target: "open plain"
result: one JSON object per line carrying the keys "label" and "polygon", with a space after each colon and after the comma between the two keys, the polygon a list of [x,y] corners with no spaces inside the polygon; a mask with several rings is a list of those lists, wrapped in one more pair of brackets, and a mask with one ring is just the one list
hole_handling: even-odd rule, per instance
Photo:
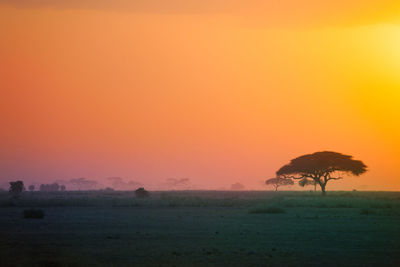
{"label": "open plain", "polygon": [[[152,192],[151,198],[137,199],[132,192],[77,192],[56,193],[24,192],[20,199],[11,202],[8,194],[4,192],[0,195],[0,266],[214,266],[321,266],[400,266],[400,192],[330,192],[324,197],[318,192],[283,192],[249,191],[239,192],[217,191],[188,191]],[[31,208],[44,210],[44,219],[23,218],[23,211]]]}

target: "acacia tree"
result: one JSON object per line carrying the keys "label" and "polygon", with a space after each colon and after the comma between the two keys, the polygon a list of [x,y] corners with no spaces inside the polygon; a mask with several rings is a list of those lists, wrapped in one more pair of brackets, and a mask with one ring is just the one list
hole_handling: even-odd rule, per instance
{"label": "acacia tree", "polygon": [[276,172],[277,176],[287,179],[311,179],[321,187],[322,194],[325,194],[326,190],[326,184],[331,180],[336,180],[343,179],[343,175],[350,175],[359,176],[367,171],[367,167],[361,160],[354,160],[352,156],[330,151],[323,151],[305,155],[292,159],[290,163],[282,167]]}
{"label": "acacia tree", "polygon": [[278,188],[281,186],[285,186],[292,185],[294,184],[293,180],[289,178],[275,177],[276,178],[271,178],[265,181],[267,185],[272,185],[275,189],[275,191],[278,191]]}

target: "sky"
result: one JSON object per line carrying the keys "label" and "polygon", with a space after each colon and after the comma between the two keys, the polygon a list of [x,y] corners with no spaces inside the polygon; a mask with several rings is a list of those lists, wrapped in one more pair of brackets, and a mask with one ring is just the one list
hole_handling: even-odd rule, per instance
{"label": "sky", "polygon": [[400,7],[399,1],[348,0],[344,1],[288,0],[284,1],[192,0],[114,0],[58,0],[0,0],[0,184],[17,179],[26,181],[46,182],[84,177],[105,183],[107,177],[122,177],[142,183],[145,187],[157,189],[167,179],[189,178],[193,189],[224,189],[237,182],[242,183],[248,189],[266,189],[265,180],[275,175],[275,171],[295,157],[318,151],[330,150],[352,155],[368,165],[368,173],[359,177],[351,177],[329,183],[327,190],[400,190],[398,167],[400,163]]}

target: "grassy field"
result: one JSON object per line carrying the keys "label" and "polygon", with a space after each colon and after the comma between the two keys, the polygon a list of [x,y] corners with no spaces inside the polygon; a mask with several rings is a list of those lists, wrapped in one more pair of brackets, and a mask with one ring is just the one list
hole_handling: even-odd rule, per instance
{"label": "grassy field", "polygon": [[[55,193],[25,192],[19,200],[11,201],[7,192],[0,193],[0,266],[287,266],[400,266],[400,192],[329,192],[325,198],[317,192],[236,192],[214,191],[184,191],[180,192],[153,192],[149,199],[136,199],[133,192],[75,192]],[[23,211],[32,208],[41,209],[46,213],[43,219],[23,218]]]}

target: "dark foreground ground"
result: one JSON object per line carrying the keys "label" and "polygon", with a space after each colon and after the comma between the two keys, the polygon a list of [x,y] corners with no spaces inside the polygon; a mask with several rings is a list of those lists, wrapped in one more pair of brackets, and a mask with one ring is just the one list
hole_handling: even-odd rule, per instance
{"label": "dark foreground ground", "polygon": [[[366,192],[332,192],[324,198],[313,192],[239,192],[175,192],[153,193],[151,199],[137,200],[131,192],[98,193],[90,192],[73,192],[45,195],[41,193],[26,194],[17,202],[11,204],[6,193],[0,194],[0,266],[323,266],[400,266],[400,193]],[[45,211],[45,219],[24,219],[22,213],[30,205]]]}

